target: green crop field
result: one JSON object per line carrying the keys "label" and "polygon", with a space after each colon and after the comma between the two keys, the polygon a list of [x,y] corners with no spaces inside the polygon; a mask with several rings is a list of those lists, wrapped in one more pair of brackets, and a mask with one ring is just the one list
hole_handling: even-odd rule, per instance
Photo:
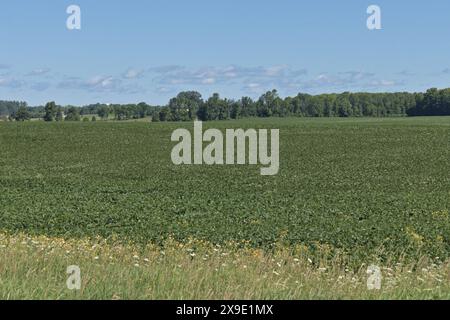
{"label": "green crop field", "polygon": [[368,253],[381,247],[389,252],[399,254],[419,249],[434,256],[450,257],[450,160],[449,153],[450,117],[432,118],[361,119],[258,119],[233,122],[208,122],[204,127],[231,128],[280,128],[280,174],[274,177],[260,176],[258,166],[174,166],[169,155],[174,145],[170,140],[171,132],[180,126],[192,129],[192,124],[112,123],[0,123],[0,228],[5,231],[66,237],[102,236],[107,238],[113,236],[139,242],[159,242],[171,235],[178,240],[193,238],[219,243],[245,240],[256,246],[267,247],[280,240],[312,247],[323,244],[350,251],[353,255]]}
{"label": "green crop field", "polygon": [[[169,140],[174,129],[182,127],[192,130],[193,123],[98,122],[94,123],[0,123],[0,285],[0,298],[15,298],[257,298],[448,298],[450,282],[449,264],[450,252],[450,117],[432,117],[428,118],[352,119],[255,119],[204,123],[204,128],[280,128],[280,173],[275,176],[260,176],[260,166],[174,166],[170,156],[174,144]],[[385,267],[394,285],[375,294],[365,288],[365,267],[374,262]],[[65,265],[80,264],[88,278],[81,293],[72,294],[65,289]]]}

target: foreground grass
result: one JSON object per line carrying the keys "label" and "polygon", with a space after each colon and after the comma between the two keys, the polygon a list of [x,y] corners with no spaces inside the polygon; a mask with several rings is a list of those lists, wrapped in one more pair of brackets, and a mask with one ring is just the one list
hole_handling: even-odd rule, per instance
{"label": "foreground grass", "polygon": [[[31,237],[24,235],[0,234],[0,299],[7,299],[450,299],[450,261],[434,264],[424,258],[414,264],[390,263],[378,263],[383,275],[381,290],[367,290],[367,266],[377,261],[371,261],[352,270],[346,268],[345,257],[322,258],[317,254],[313,256],[303,247],[289,248],[279,248],[270,253],[236,244],[216,246],[203,242],[190,241],[183,244],[169,240],[163,247],[150,245],[140,246],[121,244],[112,240],[67,240],[42,236]],[[67,276],[66,271],[69,265],[78,265],[81,270],[82,287],[79,291],[66,289]]]}

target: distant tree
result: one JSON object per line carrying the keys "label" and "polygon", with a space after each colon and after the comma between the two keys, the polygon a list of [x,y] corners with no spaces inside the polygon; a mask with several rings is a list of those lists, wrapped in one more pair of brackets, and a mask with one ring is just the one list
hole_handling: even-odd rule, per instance
{"label": "distant tree", "polygon": [[180,93],[174,98],[169,101],[168,108],[169,113],[167,116],[167,121],[187,121],[194,120],[197,118],[198,110],[202,107],[203,102],[201,94],[195,91],[186,91]]}
{"label": "distant tree", "polygon": [[133,117],[134,105],[114,105],[113,108],[115,116],[115,119],[120,121],[121,120],[127,120],[132,118]]}
{"label": "distant tree", "polygon": [[142,103],[137,104],[135,108],[134,114],[134,118],[139,119],[145,118],[150,107],[149,105],[144,102],[140,102]]}
{"label": "distant tree", "polygon": [[96,122],[97,118],[94,116],[93,115],[91,121],[94,122]]}
{"label": "distant tree", "polygon": [[154,110],[151,116],[152,122],[160,122],[160,116],[159,112],[155,110],[155,112]]}
{"label": "distant tree", "polygon": [[169,111],[167,107],[163,107],[159,113],[159,120],[163,122],[168,121],[169,119]]}
{"label": "distant tree", "polygon": [[279,114],[279,109],[281,105],[281,99],[279,98],[277,90],[271,90],[273,91],[269,91],[262,95],[258,101],[257,106],[257,113],[259,117],[269,117],[273,115],[275,112],[275,114]]}
{"label": "distant tree", "polygon": [[81,120],[80,115],[79,109],[75,107],[69,107],[68,111],[67,109],[67,114],[65,120],[66,121],[79,121]]}
{"label": "distant tree", "polygon": [[21,106],[13,116],[13,118],[17,121],[25,121],[31,119],[30,114],[28,110],[25,106]]}
{"label": "distant tree", "polygon": [[108,106],[104,105],[103,105],[99,107],[97,112],[98,116],[102,119],[108,119],[110,110],[109,110]]}
{"label": "distant tree", "polygon": [[55,120],[59,122],[59,121],[63,121],[64,120],[64,116],[62,108],[58,108],[58,110],[56,114]]}
{"label": "distant tree", "polygon": [[311,117],[374,117],[450,115],[450,89],[442,89],[432,88],[423,93],[410,93],[406,92],[384,93],[351,92],[313,95],[301,93],[294,97],[281,98],[276,90],[268,91],[255,101],[248,97],[244,97],[237,101],[221,98],[217,92],[204,102],[200,93],[193,91],[187,91],[181,92],[164,106],[151,106],[144,102],[137,104],[127,104],[107,105],[98,103],[84,106],[79,108],[73,107],[59,107],[53,102],[49,102],[44,106],[30,107],[24,102],[0,100],[0,117],[13,119],[43,118],[47,121],[62,121],[64,117],[64,110],[68,115],[67,121],[80,121],[80,115],[88,116],[93,120],[92,115],[97,115],[102,119],[107,119],[112,112],[116,120],[136,119],[150,116],[154,122],[161,121],[191,121],[197,119],[204,121],[234,119],[245,117],[283,117],[288,116]]}
{"label": "distant tree", "polygon": [[241,109],[241,113],[243,117],[254,117],[257,115],[256,104],[250,97],[242,97],[240,101]]}
{"label": "distant tree", "polygon": [[242,111],[242,102],[240,101],[235,101],[237,102],[232,102],[231,105],[230,117],[233,119],[238,119],[241,117]]}
{"label": "distant tree", "polygon": [[335,102],[335,106],[334,107],[339,117],[350,117],[352,114],[352,106],[349,100],[347,95],[341,94],[343,95],[339,95]]}
{"label": "distant tree", "polygon": [[27,103],[26,102],[12,101],[6,101],[0,100],[0,116],[9,116],[17,112],[20,107],[27,107]]}
{"label": "distant tree", "polygon": [[44,121],[50,122],[55,120],[57,109],[55,102],[51,101],[53,102],[48,102],[45,107],[45,110]]}
{"label": "distant tree", "polygon": [[198,118],[203,121],[222,120],[228,119],[230,114],[228,102],[225,100],[220,98],[220,96],[218,93],[214,93],[210,98],[201,105],[198,111]]}

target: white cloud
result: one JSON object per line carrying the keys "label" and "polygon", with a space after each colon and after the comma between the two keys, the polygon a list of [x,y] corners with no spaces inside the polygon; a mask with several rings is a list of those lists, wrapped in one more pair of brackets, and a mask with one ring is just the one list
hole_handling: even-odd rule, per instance
{"label": "white cloud", "polygon": [[216,82],[215,79],[216,78],[206,78],[202,80],[202,83],[205,84],[214,84]]}
{"label": "white cloud", "polygon": [[144,71],[143,70],[139,70],[131,68],[130,68],[123,74],[123,78],[128,79],[135,79],[140,78],[144,75]]}
{"label": "white cloud", "polygon": [[165,87],[158,87],[157,89],[156,87],[156,92],[159,93],[164,94],[168,93],[173,92],[173,90],[169,88]]}
{"label": "white cloud", "polygon": [[363,88],[390,87],[403,84],[404,83],[395,80],[383,79],[377,79],[375,74],[367,72],[355,71],[348,71],[344,72],[341,72],[337,74],[322,73],[312,79],[298,83],[299,88],[311,89],[316,88],[347,90],[351,91],[355,88]]}
{"label": "white cloud", "polygon": [[274,66],[266,68],[265,71],[266,75],[271,77],[278,76],[284,73],[284,71],[288,69],[288,67],[284,65],[280,66]]}
{"label": "white cloud", "polygon": [[403,84],[403,82],[401,82],[393,80],[386,80],[383,79],[379,80],[374,80],[370,82],[370,83],[365,86],[369,87],[390,87]]}
{"label": "white cloud", "polygon": [[79,90],[85,90],[91,92],[103,92],[123,94],[133,94],[142,92],[146,92],[143,88],[136,84],[126,84],[120,79],[110,76],[98,75],[85,80],[81,79],[77,77],[67,77],[60,82],[57,87],[60,89]]}
{"label": "white cloud", "polygon": [[277,86],[289,82],[298,81],[298,79],[304,77],[308,72],[304,69],[294,69],[284,65],[280,65],[265,67],[244,67],[233,65],[223,67],[212,67],[190,68],[175,66],[169,66],[150,69],[154,74],[154,81],[163,86],[186,85],[200,85],[204,86],[221,84],[224,85],[230,85],[237,84],[248,88],[248,83],[258,83]]}
{"label": "white cloud", "polygon": [[50,69],[48,68],[39,68],[41,69],[37,69],[33,70],[26,75],[28,76],[41,76],[49,73],[50,71]]}

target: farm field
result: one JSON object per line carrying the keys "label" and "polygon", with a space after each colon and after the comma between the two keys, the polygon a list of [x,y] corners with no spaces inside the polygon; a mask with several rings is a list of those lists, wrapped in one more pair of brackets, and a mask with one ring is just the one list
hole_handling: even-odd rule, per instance
{"label": "farm field", "polygon": [[[190,241],[225,247],[229,246],[275,254],[278,247],[292,252],[293,257],[299,250],[315,263],[320,260],[322,266],[339,256],[346,257],[337,264],[357,270],[374,262],[381,264],[412,263],[422,260],[439,266],[445,275],[450,257],[450,117],[362,119],[313,119],[291,118],[254,119],[204,123],[204,128],[249,128],[280,129],[280,173],[274,177],[260,176],[258,166],[174,166],[169,156],[174,145],[170,140],[172,131],[181,127],[192,129],[193,123],[98,122],[94,123],[0,123],[0,229],[7,239],[26,237],[72,241],[98,238],[136,248],[154,245],[164,247],[169,239],[181,245]],[[236,297],[275,297],[257,290],[253,296],[242,293]],[[14,253],[4,252],[0,256],[5,261]],[[0,270],[9,274],[15,269],[11,266]],[[194,244],[187,253],[187,257],[197,249]],[[305,297],[290,293],[291,297]]]}
{"label": "farm field", "polygon": [[[337,255],[330,259],[325,255],[321,257],[300,249],[279,248],[272,252],[251,248],[241,248],[235,245],[217,246],[195,241],[179,243],[169,239],[161,246],[149,245],[144,247],[99,239],[65,239],[42,236],[31,237],[21,234],[12,235],[0,234],[0,299],[106,299],[110,300],[141,299],[201,300],[218,299],[224,300],[247,299],[396,299],[450,299],[450,262],[436,264],[424,257],[412,263],[386,261],[379,265],[382,278],[381,290],[368,290],[367,284],[368,276],[367,271],[368,265],[362,265],[356,268],[345,268],[345,256]],[[67,266],[76,265],[81,269],[81,290],[68,290],[66,284],[68,279]]]}

